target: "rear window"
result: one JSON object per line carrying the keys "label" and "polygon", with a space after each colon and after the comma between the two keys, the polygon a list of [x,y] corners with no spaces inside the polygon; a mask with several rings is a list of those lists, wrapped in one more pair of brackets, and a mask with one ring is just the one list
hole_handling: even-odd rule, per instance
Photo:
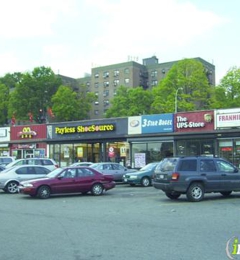
{"label": "rear window", "polygon": [[9,163],[13,161],[13,159],[11,158],[6,158],[8,157],[4,158],[0,158],[0,163]]}
{"label": "rear window", "polygon": [[156,173],[158,171],[162,172],[173,171],[179,159],[177,158],[168,158],[163,160],[157,165],[156,169]]}

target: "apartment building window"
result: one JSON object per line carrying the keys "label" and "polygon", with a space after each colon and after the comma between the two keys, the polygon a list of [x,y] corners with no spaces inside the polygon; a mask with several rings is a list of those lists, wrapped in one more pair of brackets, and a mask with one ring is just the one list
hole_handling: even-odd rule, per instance
{"label": "apartment building window", "polygon": [[158,82],[157,80],[152,80],[151,85],[153,86],[157,86]]}
{"label": "apartment building window", "polygon": [[104,87],[109,87],[109,82],[107,81],[104,82]]}
{"label": "apartment building window", "polygon": [[129,78],[125,78],[124,82],[127,84],[130,82]]}
{"label": "apartment building window", "polygon": [[103,77],[105,78],[109,77],[109,72],[107,71],[103,73]]}
{"label": "apartment building window", "polygon": [[114,70],[114,77],[120,76],[119,75],[119,70]]}
{"label": "apartment building window", "polygon": [[165,69],[162,69],[162,74],[165,74]]}
{"label": "apartment building window", "polygon": [[95,93],[95,97],[96,95],[98,98],[99,92],[97,90]]}
{"label": "apartment building window", "polygon": [[114,89],[114,93],[113,93],[115,97],[117,94],[117,89]]}
{"label": "apartment building window", "polygon": [[98,88],[99,87],[99,83],[97,81],[95,84],[95,88]]}
{"label": "apartment building window", "polygon": [[90,82],[87,82],[86,85],[88,87],[90,87]]}
{"label": "apartment building window", "polygon": [[109,96],[109,90],[105,90],[104,89],[103,94],[104,97]]}
{"label": "apartment building window", "polygon": [[157,71],[155,70],[151,72],[151,77],[157,77]]}
{"label": "apartment building window", "polygon": [[94,110],[94,114],[97,115],[99,114],[99,110]]}
{"label": "apartment building window", "polygon": [[105,115],[108,109],[104,109],[104,113]]}
{"label": "apartment building window", "polygon": [[95,73],[94,77],[97,78],[99,78],[99,73]]}
{"label": "apartment building window", "polygon": [[125,74],[129,74],[129,68],[125,68],[124,71]]}
{"label": "apartment building window", "polygon": [[109,100],[104,100],[104,107],[105,107],[109,105]]}
{"label": "apartment building window", "polygon": [[95,105],[99,105],[99,102],[97,101],[95,101]]}
{"label": "apartment building window", "polygon": [[118,86],[119,84],[119,79],[115,79],[114,82],[113,80],[114,86]]}

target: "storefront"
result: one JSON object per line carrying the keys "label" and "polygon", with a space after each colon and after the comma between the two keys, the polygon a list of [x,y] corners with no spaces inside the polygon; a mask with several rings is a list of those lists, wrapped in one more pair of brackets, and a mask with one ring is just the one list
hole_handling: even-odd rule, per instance
{"label": "storefront", "polygon": [[[165,157],[176,156],[218,156],[223,157],[232,162],[237,166],[240,166],[240,108],[234,109],[201,111],[171,114],[146,115],[123,118],[91,120],[72,122],[57,123],[45,125],[17,126],[0,129],[0,150],[3,155],[10,155],[17,158],[38,157],[49,157],[55,159],[60,166],[67,166],[77,161],[85,161],[92,162],[109,161],[118,162],[126,166],[134,168],[139,168],[151,162],[159,161]],[[11,134],[9,138],[9,130]]]}
{"label": "storefront", "polygon": [[58,162],[60,166],[67,166],[76,161],[87,161],[92,162],[109,161],[118,162],[124,165],[126,165],[129,160],[129,146],[126,141],[127,129],[127,118],[119,118],[117,119],[108,119],[73,122],[69,122],[47,125],[47,140],[49,147],[49,155]]}
{"label": "storefront", "polygon": [[173,156],[174,152],[173,131],[174,122],[173,121],[173,114],[159,114],[155,115],[146,115],[131,117],[128,118],[128,138],[127,140],[130,146],[131,156],[131,168],[140,168],[147,164],[151,162],[159,161],[165,157]]}
{"label": "storefront", "polygon": [[237,108],[233,109],[226,109],[216,110],[215,113],[215,131],[217,139],[217,143],[218,151],[219,156],[225,158],[230,161],[238,167],[240,167],[240,108]]}
{"label": "storefront", "polygon": [[174,154],[177,156],[193,156],[197,155],[210,156],[216,156],[216,138],[214,134],[214,111],[199,111],[197,112],[178,113],[174,115],[174,130],[175,150]]}
{"label": "storefront", "polygon": [[22,158],[43,157],[48,157],[47,147],[46,140],[46,125],[25,125],[23,126],[12,126],[10,130],[11,141],[10,142],[10,150],[11,156],[13,156],[18,159]]}
{"label": "storefront", "polygon": [[10,150],[9,146],[10,138],[10,127],[4,127],[0,128],[0,154],[1,158],[3,156],[10,156]]}

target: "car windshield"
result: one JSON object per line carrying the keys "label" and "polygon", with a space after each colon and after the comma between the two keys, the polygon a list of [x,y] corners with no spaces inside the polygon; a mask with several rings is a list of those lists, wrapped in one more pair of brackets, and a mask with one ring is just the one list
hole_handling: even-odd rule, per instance
{"label": "car windshield", "polygon": [[61,171],[62,173],[63,168],[57,168],[55,169],[48,174],[45,176],[49,178],[53,178],[56,177]]}
{"label": "car windshield", "polygon": [[149,164],[148,164],[141,168],[140,171],[152,170],[156,165],[156,163],[151,163]]}

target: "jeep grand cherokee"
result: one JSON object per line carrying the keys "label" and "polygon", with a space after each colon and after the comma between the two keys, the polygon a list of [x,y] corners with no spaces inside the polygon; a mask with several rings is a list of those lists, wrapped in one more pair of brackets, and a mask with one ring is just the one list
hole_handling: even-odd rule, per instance
{"label": "jeep grand cherokee", "polygon": [[194,202],[201,201],[204,197],[204,193],[218,192],[225,196],[229,196],[234,191],[240,191],[240,172],[234,165],[222,158],[198,156],[200,157],[184,157],[166,158],[159,163],[155,170],[153,182],[153,186],[157,189],[160,189],[165,192],[166,196],[171,199],[178,199],[181,194],[186,194],[188,200]]}

